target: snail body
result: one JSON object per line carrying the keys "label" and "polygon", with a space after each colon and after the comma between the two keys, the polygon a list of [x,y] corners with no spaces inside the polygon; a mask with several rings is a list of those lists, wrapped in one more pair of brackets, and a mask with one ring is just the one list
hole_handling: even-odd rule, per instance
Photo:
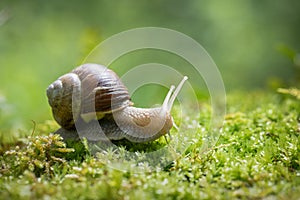
{"label": "snail body", "polygon": [[52,109],[53,117],[61,127],[56,133],[60,134],[64,137],[72,136],[78,132],[78,126],[79,124],[80,133],[84,133],[91,140],[100,140],[102,139],[119,140],[124,138],[132,142],[142,142],[153,141],[169,132],[173,125],[172,117],[170,113],[173,103],[187,78],[185,76],[176,89],[172,85],[163,103],[160,107],[154,108],[138,108],[134,107],[127,89],[117,75],[111,70],[101,65],[95,64],[85,64],[76,68],[70,72],[60,77],[47,87],[47,93],[48,101]]}

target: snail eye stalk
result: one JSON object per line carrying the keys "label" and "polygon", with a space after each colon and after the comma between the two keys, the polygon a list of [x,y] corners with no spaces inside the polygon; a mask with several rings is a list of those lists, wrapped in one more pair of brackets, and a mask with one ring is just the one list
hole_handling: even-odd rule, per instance
{"label": "snail eye stalk", "polygon": [[170,112],[172,108],[174,102],[179,93],[183,86],[185,82],[188,78],[189,77],[185,76],[183,78],[175,90],[173,94],[167,104],[167,111]]}

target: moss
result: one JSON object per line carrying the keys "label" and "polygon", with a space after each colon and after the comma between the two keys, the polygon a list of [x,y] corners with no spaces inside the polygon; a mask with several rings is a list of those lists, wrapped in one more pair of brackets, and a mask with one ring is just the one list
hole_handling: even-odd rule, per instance
{"label": "moss", "polygon": [[2,167],[3,175],[10,177],[17,177],[23,174],[27,170],[31,172],[38,177],[42,176],[51,177],[54,175],[55,170],[62,169],[69,166],[65,158],[69,153],[76,151],[72,148],[66,148],[66,144],[63,142],[61,136],[51,134],[47,136],[43,136],[29,137],[24,140],[21,146],[16,146],[12,149],[4,153],[2,163]]}
{"label": "moss", "polygon": [[[202,101],[200,117],[198,121],[183,116],[182,126],[186,127],[182,131],[193,135],[193,142],[179,157],[164,167],[157,167],[154,171],[139,173],[132,171],[120,171],[112,168],[90,154],[85,143],[71,142],[65,143],[59,136],[51,134],[52,126],[42,125],[36,131],[35,136],[23,137],[9,142],[1,141],[4,146],[1,156],[1,167],[0,183],[1,199],[39,199],[43,198],[60,199],[202,199],[297,199],[300,195],[300,130],[298,118],[300,110],[300,101],[293,97],[284,95],[259,92],[253,93],[237,93],[229,95],[228,100],[227,113],[223,127],[218,130],[221,134],[216,145],[203,150],[202,145],[206,142],[204,136],[209,131],[208,127],[210,112],[208,103]],[[147,160],[142,160],[144,154],[167,146],[167,142],[163,138],[155,142],[144,144],[132,144],[127,141],[120,141],[115,143],[124,151],[128,151],[137,155],[136,159],[141,159],[141,167],[147,168]],[[174,141],[178,133],[174,128],[172,133]],[[114,152],[107,152],[106,157],[114,156]],[[135,162],[128,160],[128,165]],[[118,155],[122,160],[122,153]],[[245,99],[242,104],[240,99]]]}

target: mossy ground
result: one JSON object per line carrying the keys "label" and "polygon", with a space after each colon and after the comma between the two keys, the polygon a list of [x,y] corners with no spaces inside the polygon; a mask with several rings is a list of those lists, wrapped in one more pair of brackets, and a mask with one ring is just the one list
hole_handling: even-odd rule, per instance
{"label": "mossy ground", "polygon": [[[1,155],[0,188],[0,199],[141,199],[296,199],[300,198],[300,130],[299,123],[300,101],[291,95],[279,94],[275,92],[254,92],[250,93],[230,93],[227,100],[227,113],[223,127],[218,131],[222,132],[216,145],[204,151],[200,150],[204,139],[201,135],[206,129],[201,128],[207,121],[200,117],[199,121],[200,127],[188,131],[195,131],[194,144],[190,145],[182,155],[165,168],[156,168],[153,172],[137,173],[120,171],[109,167],[98,160],[87,151],[85,144],[78,143],[66,144],[56,135],[48,134],[57,128],[54,122],[48,122],[37,126],[32,136],[21,136],[17,138],[8,140],[2,137],[0,151]],[[164,144],[164,139],[145,145],[149,151]],[[210,109],[202,109],[200,115],[201,117],[210,116]],[[123,143],[130,151],[134,151],[136,145]],[[138,144],[135,151],[140,152],[143,146]],[[187,123],[196,123],[191,118]],[[202,108],[208,107],[204,101]],[[32,135],[29,130],[27,135]]]}

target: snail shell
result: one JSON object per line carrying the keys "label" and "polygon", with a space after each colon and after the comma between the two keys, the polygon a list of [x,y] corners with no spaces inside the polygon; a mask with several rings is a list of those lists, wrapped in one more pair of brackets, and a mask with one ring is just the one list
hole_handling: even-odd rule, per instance
{"label": "snail shell", "polygon": [[60,77],[48,87],[47,94],[49,103],[52,108],[52,112],[55,119],[64,129],[71,129],[75,128],[74,123],[81,117],[87,121],[89,121],[89,115],[93,115],[95,111],[99,119],[101,119],[105,113],[110,113],[112,112],[134,104],[130,101],[130,97],[127,89],[116,74],[111,70],[103,66],[95,64],[85,64]]}

